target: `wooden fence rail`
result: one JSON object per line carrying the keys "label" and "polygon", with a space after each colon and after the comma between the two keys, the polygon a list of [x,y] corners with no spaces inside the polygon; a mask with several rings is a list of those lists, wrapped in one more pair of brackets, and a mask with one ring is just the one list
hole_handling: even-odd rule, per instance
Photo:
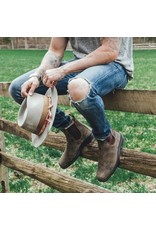
{"label": "wooden fence rail", "polygon": [[[120,167],[128,170],[142,174],[149,176],[156,177],[156,155],[154,154],[145,153],[127,149],[122,149],[121,153],[120,162]],[[4,119],[0,119],[0,130],[19,136],[28,140],[31,140],[31,134],[27,131],[21,128],[15,123]],[[60,133],[58,133],[50,132],[48,136],[44,142],[43,145],[54,148],[60,150],[64,150],[66,144],[66,140],[64,136]],[[82,157],[84,157],[91,160],[96,161],[98,160],[98,147],[96,142],[92,142],[87,146],[83,149]]]}
{"label": "wooden fence rail", "polygon": [[[150,114],[156,115],[156,90],[118,90],[114,92],[116,93],[111,93],[103,97],[106,109],[111,110],[129,112],[139,113]],[[10,83],[8,82],[0,82],[0,95],[10,97],[8,90]],[[59,96],[59,100],[58,103],[61,104],[65,105],[69,105],[69,101],[67,97],[65,96]]]}
{"label": "wooden fence rail", "polygon": [[[2,164],[13,169],[18,170],[29,176],[38,180],[62,192],[111,192],[97,186],[94,186],[88,183],[68,177],[68,176],[59,174],[52,170],[45,168],[41,168],[44,166],[35,165],[31,163],[17,158],[17,159],[1,151],[0,154],[1,164]],[[156,115],[156,90],[119,90],[109,94],[103,98],[105,105],[106,109],[120,111],[138,113]],[[120,161],[119,167],[138,173],[156,178],[156,155],[123,148],[121,152]],[[16,123],[0,118],[0,130],[19,136],[28,140],[31,140],[31,134],[27,131],[19,127]],[[66,144],[66,140],[62,133],[58,133],[50,132],[43,144],[44,145],[55,148],[59,150],[64,150]],[[97,143],[98,142],[94,141],[85,147],[82,153],[82,157],[95,161],[99,160],[98,159],[98,148]],[[10,83],[6,82],[0,83],[0,95],[9,97],[8,88]],[[68,97],[63,96],[59,96],[59,104],[69,105]],[[70,183],[75,186],[70,187]],[[48,179],[46,179],[46,175],[48,175]],[[28,168],[25,166],[28,165]],[[65,185],[63,182],[64,179]]]}
{"label": "wooden fence rail", "polygon": [[[0,163],[0,179],[1,189],[3,193],[8,192],[9,192],[9,183],[8,172],[8,168],[4,166],[4,165]],[[2,131],[0,131],[0,151],[5,151],[4,135]]]}
{"label": "wooden fence rail", "polygon": [[5,153],[0,151],[0,155],[1,163],[5,166],[12,169],[19,171],[26,175],[43,183],[61,192],[84,193],[88,193],[86,192],[93,193],[107,193],[111,191],[107,190],[106,190],[100,187],[83,181],[69,176],[65,174],[56,172],[52,169],[48,168],[44,166],[32,163],[30,161],[17,158]]}

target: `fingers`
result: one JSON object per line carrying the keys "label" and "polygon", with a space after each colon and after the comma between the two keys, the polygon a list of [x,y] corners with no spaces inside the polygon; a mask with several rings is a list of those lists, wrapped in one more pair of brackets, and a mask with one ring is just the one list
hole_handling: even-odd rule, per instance
{"label": "fingers", "polygon": [[49,88],[52,88],[55,84],[56,86],[56,81],[52,80],[50,80],[50,78],[45,74],[42,80],[43,84]]}
{"label": "fingers", "polygon": [[34,92],[37,87],[36,84],[32,83],[31,87],[29,91],[29,95],[32,96]]}
{"label": "fingers", "polygon": [[30,87],[31,86],[27,85],[24,83],[21,87],[21,96],[23,97],[27,97],[28,95],[28,94]]}
{"label": "fingers", "polygon": [[21,87],[21,95],[22,97],[26,97],[29,95],[27,94],[32,95],[33,95],[33,94],[35,90],[39,85],[39,82],[36,78],[35,80],[31,78],[31,80],[26,81]]}
{"label": "fingers", "polygon": [[42,79],[43,84],[46,85],[48,80],[48,76],[45,74]]}

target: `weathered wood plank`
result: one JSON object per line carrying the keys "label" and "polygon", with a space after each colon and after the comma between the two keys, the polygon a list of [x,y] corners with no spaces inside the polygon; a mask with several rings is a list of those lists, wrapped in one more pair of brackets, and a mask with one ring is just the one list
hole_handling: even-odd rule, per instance
{"label": "weathered wood plank", "polygon": [[[9,192],[10,188],[9,190],[9,181],[8,172],[8,168],[3,165],[1,161],[0,162],[0,178],[1,190],[0,192],[5,193]],[[5,151],[4,136],[2,131],[0,131],[0,151]]]}
{"label": "weathered wood plank", "polygon": [[[0,192],[4,193],[9,192],[9,181],[8,172],[8,168],[4,166],[1,162],[0,160],[0,178],[1,190]],[[5,151],[5,148],[4,135],[2,131],[0,131],[0,151]],[[0,109],[0,118],[1,116],[1,107]]]}
{"label": "weathered wood plank", "polygon": [[8,91],[10,83],[11,82],[0,82],[0,95],[8,97],[10,97],[10,95]]}
{"label": "weathered wood plank", "polygon": [[75,178],[59,172],[59,173],[52,169],[44,166],[32,163],[30,161],[22,159],[17,158],[0,151],[0,156],[2,164],[9,168],[22,172],[22,173],[31,177],[61,192],[76,193],[109,193],[110,191],[103,188]]}
{"label": "weathered wood plank", "polygon": [[[121,154],[120,161],[120,165],[119,167],[135,172],[145,175],[153,177],[156,177],[156,155],[147,153],[139,152],[134,150],[122,149]],[[31,135],[29,132],[24,130],[19,127],[16,123],[2,119],[0,119],[0,130],[2,130],[15,135],[19,136],[28,140],[31,140]],[[66,144],[66,140],[64,136],[61,132],[57,134],[53,132],[50,132],[43,144],[49,147],[55,148],[62,151],[64,150]],[[98,147],[96,141],[94,141],[86,147],[84,148],[83,152],[82,157],[84,157],[91,160],[96,161],[98,160]]]}
{"label": "weathered wood plank", "polygon": [[156,115],[156,90],[119,90],[112,94],[112,93],[107,95],[103,98],[106,108],[106,109],[118,111],[132,112],[137,113],[149,114]]}
{"label": "weathered wood plank", "polygon": [[[105,108],[108,110],[122,111],[127,112],[141,113],[146,114],[151,114],[156,115],[156,90],[116,90],[115,93],[111,93],[103,97],[103,100],[105,104]],[[0,82],[0,95],[7,96],[9,97],[8,88],[10,83],[6,82]],[[70,104],[68,99],[67,96],[59,96],[58,104],[66,105]]]}

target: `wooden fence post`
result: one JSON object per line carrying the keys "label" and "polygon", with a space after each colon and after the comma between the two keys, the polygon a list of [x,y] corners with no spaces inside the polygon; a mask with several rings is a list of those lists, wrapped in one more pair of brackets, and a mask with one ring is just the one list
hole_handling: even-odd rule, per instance
{"label": "wooden fence post", "polygon": [[[9,181],[8,172],[8,168],[1,164],[1,157],[0,160],[0,185],[1,189],[0,187],[1,191],[0,192],[3,193],[9,192]],[[4,135],[2,131],[0,131],[0,149],[1,151],[5,151]],[[0,108],[0,118],[1,116],[1,106]]]}

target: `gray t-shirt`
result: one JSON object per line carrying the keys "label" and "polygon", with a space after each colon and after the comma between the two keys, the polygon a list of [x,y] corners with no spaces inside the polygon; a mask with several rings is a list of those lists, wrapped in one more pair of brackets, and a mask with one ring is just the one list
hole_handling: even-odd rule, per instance
{"label": "gray t-shirt", "polygon": [[[96,49],[100,46],[101,46],[100,37],[72,37],[70,38],[69,38],[74,55],[78,58],[82,58]],[[131,78],[133,77],[134,66],[133,63],[133,43],[132,38],[128,37],[120,37],[120,51],[118,57],[115,61],[116,62],[122,65],[125,69],[130,79]]]}

